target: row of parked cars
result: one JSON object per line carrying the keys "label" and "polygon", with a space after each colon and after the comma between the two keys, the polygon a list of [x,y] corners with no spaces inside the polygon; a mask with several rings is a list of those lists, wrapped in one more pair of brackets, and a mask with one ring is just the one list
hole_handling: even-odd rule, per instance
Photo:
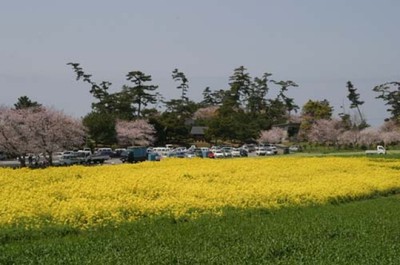
{"label": "row of parked cars", "polygon": [[85,164],[102,164],[107,160],[111,158],[112,149],[110,148],[99,149],[92,153],[91,149],[87,148],[82,149],[84,150],[70,151],[65,151],[54,154],[53,160],[55,160],[55,164],[62,165]]}
{"label": "row of parked cars", "polygon": [[170,149],[163,147],[158,147],[150,149],[154,152],[158,152],[161,156],[176,157],[192,157],[196,156],[201,157],[217,158],[232,157],[244,157],[249,155],[249,153],[253,153],[258,156],[274,155],[278,154],[278,149],[281,149],[281,153],[285,153],[301,151],[299,147],[295,146],[289,148],[280,146],[278,147],[273,144],[261,144],[257,145],[253,144],[246,144],[238,148],[229,146],[213,146],[210,148],[205,147],[199,148],[192,147],[188,149],[184,147],[178,147],[174,149]]}
{"label": "row of parked cars", "polygon": [[191,158],[193,157],[212,158],[237,157],[247,156],[248,152],[241,148],[235,148],[227,146],[214,146],[210,148],[206,147],[202,147],[198,148],[195,146],[191,146],[190,148],[182,147],[177,147],[173,148],[167,147],[152,147],[148,148],[148,153],[156,153],[163,157]]}
{"label": "row of parked cars", "polygon": [[[164,147],[137,147],[110,149],[112,148],[98,148],[93,152],[88,148],[76,151],[67,151],[55,153],[53,157],[55,164],[63,165],[82,164],[101,164],[111,158],[118,158],[123,162],[137,162],[147,160],[152,160],[156,161],[164,157],[191,158],[191,157],[214,158],[241,157],[247,157],[249,153],[253,153],[258,156],[276,155],[279,152],[277,146],[270,144],[262,144],[258,145],[252,144],[246,144],[240,147],[223,146],[201,147],[192,146],[188,148],[184,147],[173,147],[171,144]],[[300,151],[300,147],[296,146],[291,146],[287,151],[294,152]]]}

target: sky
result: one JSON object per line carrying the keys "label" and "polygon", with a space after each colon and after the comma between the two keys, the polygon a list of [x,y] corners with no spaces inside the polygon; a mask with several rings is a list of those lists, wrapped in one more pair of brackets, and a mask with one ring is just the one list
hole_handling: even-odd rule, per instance
{"label": "sky", "polygon": [[336,114],[344,110],[352,114],[347,97],[346,81],[352,81],[364,103],[361,108],[369,124],[379,127],[389,115],[383,101],[375,98],[378,94],[372,91],[374,86],[391,81],[400,81],[400,45],[399,22],[400,0],[257,0],[209,0],[195,1],[181,0],[115,1],[93,0],[79,1],[75,0],[63,1],[46,0],[30,1],[17,0],[13,1],[2,1],[0,12],[0,105],[12,106],[20,96],[26,96],[46,106],[50,106],[76,117],[82,117],[91,111],[91,104],[94,100],[89,91],[89,85],[78,81],[68,62],[78,62],[95,82],[108,81],[112,83],[111,92],[119,91],[124,84],[129,84],[125,77],[128,72],[138,70],[152,76],[154,85],[160,85],[158,90],[166,99],[179,98],[180,92],[170,76],[175,67],[184,72],[189,81],[188,97],[195,101],[202,101],[202,91],[207,87],[216,90],[229,88],[229,77],[237,67],[244,66],[252,77],[259,77],[266,72],[271,73],[274,80],[292,80],[300,86],[287,92],[301,108],[308,100],[328,100],[334,108]]}

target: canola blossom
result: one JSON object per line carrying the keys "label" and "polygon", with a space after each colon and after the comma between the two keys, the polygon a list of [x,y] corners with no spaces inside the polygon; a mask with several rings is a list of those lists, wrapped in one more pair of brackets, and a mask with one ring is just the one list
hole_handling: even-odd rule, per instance
{"label": "canola blossom", "polygon": [[396,160],[382,159],[326,157],[272,157],[268,158],[252,158],[216,160],[208,159],[166,159],[159,162],[145,162],[136,164],[84,167],[85,166],[57,167],[36,170],[24,169],[0,169],[0,226],[20,225],[34,227],[49,225],[66,225],[82,228],[93,227],[132,221],[148,216],[167,215],[175,217],[184,216],[194,218],[203,213],[220,214],[225,207],[244,208],[264,208],[273,209],[289,206],[302,206],[314,204],[334,203],[400,192],[400,162]]}

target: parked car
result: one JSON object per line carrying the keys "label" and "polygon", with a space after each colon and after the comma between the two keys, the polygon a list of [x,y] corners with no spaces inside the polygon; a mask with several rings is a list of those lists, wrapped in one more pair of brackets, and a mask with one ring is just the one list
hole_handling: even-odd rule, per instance
{"label": "parked car", "polygon": [[266,144],[260,144],[260,146],[262,146],[273,151],[273,154],[277,154],[278,152],[276,145],[272,144],[268,144],[268,143]]}
{"label": "parked car", "polygon": [[272,148],[265,148],[266,150],[265,155],[273,155],[277,154],[277,150]]}
{"label": "parked car", "polygon": [[203,157],[203,152],[200,148],[196,148],[194,151],[196,157],[198,157],[203,158],[204,156]]}
{"label": "parked car", "polygon": [[302,151],[302,147],[298,145],[293,145],[289,147],[289,151],[292,152],[297,152]]}
{"label": "parked car", "polygon": [[224,158],[225,156],[225,154],[223,150],[222,149],[218,149],[213,152],[214,156],[214,158]]}
{"label": "parked car", "polygon": [[222,149],[220,149],[224,152],[224,156],[227,157],[232,157],[232,147],[224,146],[226,147],[222,147]]}
{"label": "parked car", "polygon": [[53,153],[52,157],[53,161],[58,161],[61,157],[63,154],[62,152],[57,152]]}
{"label": "parked car", "polygon": [[121,155],[125,150],[126,152],[126,148],[118,148],[114,150],[115,156],[116,157],[121,157]]}
{"label": "parked car", "polygon": [[248,151],[245,151],[247,150],[241,148],[240,150],[239,148],[240,153],[240,156],[243,157],[247,157],[248,155]]}
{"label": "parked car", "polygon": [[186,152],[187,150],[187,148],[185,147],[178,147],[174,148],[171,152]]}
{"label": "parked car", "polygon": [[256,155],[261,156],[265,156],[267,152],[267,148],[263,146],[259,146],[258,148],[257,146],[255,153],[256,151]]}
{"label": "parked car", "polygon": [[254,144],[244,144],[242,147],[242,149],[246,150],[248,153],[253,152],[257,151],[256,150],[256,145]]}
{"label": "parked car", "polygon": [[82,159],[76,154],[72,153],[65,153],[67,154],[63,154],[59,159],[59,165],[64,165],[62,166],[71,165],[80,164],[82,163]]}
{"label": "parked car", "polygon": [[106,160],[110,159],[110,156],[108,155],[104,155],[100,153],[96,153],[92,154],[91,151],[89,151],[79,150],[72,155],[74,155],[80,159],[80,164],[103,164]]}
{"label": "parked car", "polygon": [[171,151],[171,149],[166,147],[154,147],[153,146],[152,151],[157,153],[164,157],[168,157],[168,156]]}
{"label": "parked car", "polygon": [[66,150],[62,152],[62,155],[67,155],[74,154],[74,151],[68,150]]}
{"label": "parked car", "polygon": [[120,159],[123,163],[127,162],[130,163],[134,163],[144,161],[148,159],[148,156],[147,147],[137,146],[133,146],[135,147],[130,147],[126,150],[121,153],[121,157]]}
{"label": "parked car", "polygon": [[169,153],[168,156],[169,157],[183,158],[186,157],[186,152],[180,151],[173,151]]}
{"label": "parked car", "polygon": [[386,154],[386,150],[383,146],[379,145],[378,145],[375,150],[367,150],[366,149],[365,154],[369,155],[372,154]]}
{"label": "parked car", "polygon": [[190,150],[185,153],[185,157],[190,158],[196,157],[195,156],[195,152],[192,150]]}
{"label": "parked car", "polygon": [[238,148],[233,148],[231,152],[233,158],[234,157],[240,157],[241,156],[240,149]]}

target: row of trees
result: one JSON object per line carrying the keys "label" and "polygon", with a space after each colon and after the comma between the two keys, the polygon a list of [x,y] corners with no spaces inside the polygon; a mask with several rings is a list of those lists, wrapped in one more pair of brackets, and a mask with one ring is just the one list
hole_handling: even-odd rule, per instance
{"label": "row of trees", "polygon": [[[265,73],[259,77],[251,77],[246,68],[241,66],[234,70],[226,89],[212,90],[207,86],[203,92],[203,98],[199,103],[188,99],[189,81],[185,74],[177,69],[173,70],[171,76],[181,93],[180,98],[166,100],[157,92],[158,86],[151,84],[152,77],[140,71],[132,71],[125,75],[128,84],[123,85],[119,92],[110,93],[109,88],[112,84],[107,81],[95,82],[90,74],[85,73],[79,63],[69,63],[76,75],[76,79],[90,84],[90,92],[94,97],[95,101],[92,105],[92,111],[84,117],[83,122],[88,129],[92,141],[97,144],[117,144],[116,129],[116,120],[127,120],[146,119],[154,126],[157,135],[156,144],[174,143],[187,144],[191,139],[189,134],[191,127],[195,125],[208,127],[205,137],[210,142],[222,141],[239,142],[247,142],[259,138],[261,132],[271,129],[273,125],[291,122],[301,123],[300,140],[308,140],[308,135],[315,122],[321,119],[332,119],[333,108],[327,100],[317,101],[309,100],[301,109],[299,114],[300,108],[288,94],[290,89],[298,87],[296,83],[290,80],[283,81],[274,80],[271,73]],[[346,84],[350,108],[357,111],[358,115],[354,116],[344,112],[339,115],[345,130],[360,130],[369,127],[361,109],[364,102],[360,98],[360,94],[350,81]],[[399,122],[400,106],[399,100],[400,95],[398,82],[390,82],[378,86],[372,89],[380,94],[376,97],[383,99],[392,115],[389,119]],[[154,107],[164,105],[163,112]]]}
{"label": "row of trees", "polygon": [[354,147],[357,146],[370,146],[375,144],[382,143],[386,146],[387,145],[394,144],[400,142],[400,133],[398,129],[398,125],[392,121],[387,121],[379,128],[375,128],[369,127],[361,129],[355,129],[349,130],[343,125],[342,121],[335,119],[329,120],[318,120],[312,127],[308,138],[309,142],[323,145],[344,146]]}
{"label": "row of trees", "polygon": [[[126,76],[127,83],[117,92],[112,93],[108,90],[112,84],[107,81],[95,82],[90,74],[85,73],[78,63],[69,63],[76,75],[76,79],[89,84],[90,92],[93,96],[92,111],[81,120],[72,118],[57,110],[46,108],[24,96],[20,98],[13,108],[0,107],[0,149],[21,158],[28,153],[41,153],[46,154],[51,164],[51,154],[62,149],[85,145],[162,145],[166,143],[187,144],[191,141],[189,132],[192,126],[208,126],[205,137],[209,142],[224,141],[240,143],[258,140],[272,142],[282,139],[283,133],[272,125],[292,122],[301,124],[298,140],[314,142],[322,144],[344,144],[353,145],[373,143],[365,140],[366,134],[371,135],[371,131],[361,110],[363,104],[357,91],[351,82],[347,83],[349,106],[357,110],[358,119],[344,112],[339,115],[339,119],[332,118],[333,108],[327,100],[309,100],[301,109],[288,94],[289,90],[298,86],[292,80],[280,81],[272,79],[272,74],[266,73],[259,77],[252,78],[244,66],[236,68],[229,80],[228,89],[211,90],[208,86],[203,92],[203,98],[199,103],[188,99],[189,81],[183,72],[174,69],[171,76],[181,93],[178,99],[165,100],[157,91],[158,86],[151,84],[152,77],[140,71],[130,71]],[[400,121],[400,82],[390,82],[372,88],[388,107],[391,116],[385,128],[375,133],[382,137],[369,137],[387,144],[397,141],[397,127]],[[163,104],[163,112],[155,107]]]}
{"label": "row of trees", "polygon": [[[314,144],[325,146],[344,147],[350,148],[359,147],[366,147],[378,144],[382,144],[386,146],[392,144],[396,144],[400,142],[400,132],[397,124],[392,121],[385,122],[381,127],[377,128],[368,127],[360,129],[358,128],[349,129],[343,121],[338,119],[321,119],[316,121],[311,127],[307,136],[307,142]],[[276,127],[269,130],[260,132],[259,142],[280,143],[283,139],[287,137],[287,131]]]}
{"label": "row of trees", "polygon": [[[223,141],[242,142],[257,138],[260,131],[268,129],[274,124],[286,122],[299,108],[287,94],[289,89],[298,86],[294,81],[281,81],[273,80],[270,73],[266,73],[259,77],[252,78],[245,67],[238,67],[229,79],[229,87],[226,89],[212,90],[208,87],[203,90],[203,101],[195,102],[188,98],[189,82],[185,74],[177,69],[172,70],[172,78],[177,84],[177,88],[181,91],[181,95],[178,99],[165,100],[157,91],[158,86],[151,84],[152,77],[140,71],[131,71],[126,76],[126,80],[131,84],[123,85],[118,92],[110,93],[109,89],[112,84],[107,81],[95,82],[90,74],[85,73],[79,63],[69,63],[76,75],[76,79],[89,84],[95,101],[92,105],[92,111],[84,117],[83,122],[88,129],[92,140],[98,144],[112,144],[117,142],[115,128],[115,121],[119,119],[124,120],[146,119],[155,127],[157,134],[157,144],[174,143],[187,144],[190,139],[190,130],[193,125],[208,127],[206,138],[211,141],[221,140]],[[163,111],[156,110],[155,105],[164,105]]]}

